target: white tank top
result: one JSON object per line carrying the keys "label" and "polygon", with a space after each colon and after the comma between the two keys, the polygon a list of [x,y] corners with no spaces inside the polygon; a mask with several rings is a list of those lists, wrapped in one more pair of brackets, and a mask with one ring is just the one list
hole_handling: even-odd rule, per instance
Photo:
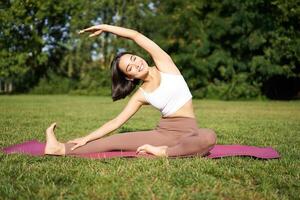
{"label": "white tank top", "polygon": [[174,113],[180,108],[189,100],[193,97],[189,89],[187,84],[184,79],[185,78],[181,75],[173,74],[166,73],[159,71],[161,76],[160,84],[159,87],[152,92],[147,92],[140,87],[139,87],[142,91],[147,102],[156,108],[159,109],[164,117],[168,116]]}

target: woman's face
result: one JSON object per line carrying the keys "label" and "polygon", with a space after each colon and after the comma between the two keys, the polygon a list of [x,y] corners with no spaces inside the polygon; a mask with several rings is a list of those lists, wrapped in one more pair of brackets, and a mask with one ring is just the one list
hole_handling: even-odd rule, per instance
{"label": "woman's face", "polygon": [[125,55],[121,56],[119,63],[119,67],[122,72],[130,79],[140,79],[145,76],[148,72],[149,69],[147,68],[149,67],[146,61],[140,57],[132,54],[123,54]]}

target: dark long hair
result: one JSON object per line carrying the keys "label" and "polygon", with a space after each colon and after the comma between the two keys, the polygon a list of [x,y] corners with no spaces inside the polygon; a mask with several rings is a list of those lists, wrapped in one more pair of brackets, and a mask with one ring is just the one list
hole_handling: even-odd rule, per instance
{"label": "dark long hair", "polygon": [[139,83],[140,81],[139,79],[135,79],[132,81],[125,79],[126,75],[120,70],[119,65],[120,59],[123,55],[128,54],[133,54],[129,52],[122,52],[118,54],[117,54],[111,63],[112,86],[111,88],[112,94],[111,92],[113,101],[118,101],[116,100],[122,99],[129,95],[135,88]]}

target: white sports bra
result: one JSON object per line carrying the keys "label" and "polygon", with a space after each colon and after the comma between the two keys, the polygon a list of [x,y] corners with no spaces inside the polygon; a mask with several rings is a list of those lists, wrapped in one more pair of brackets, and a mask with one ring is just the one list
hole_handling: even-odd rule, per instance
{"label": "white sports bra", "polygon": [[174,113],[180,108],[189,100],[193,97],[189,89],[187,84],[184,79],[185,78],[181,75],[173,74],[166,73],[159,71],[161,76],[160,84],[159,87],[152,92],[147,92],[140,87],[139,87],[142,91],[147,102],[156,108],[159,109],[164,117],[168,116]]}

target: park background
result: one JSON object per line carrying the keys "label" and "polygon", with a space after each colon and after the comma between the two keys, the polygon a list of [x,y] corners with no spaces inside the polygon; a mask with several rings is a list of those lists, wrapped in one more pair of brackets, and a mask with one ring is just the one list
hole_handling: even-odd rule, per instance
{"label": "park background", "polygon": [[3,0],[0,5],[0,93],[63,94],[104,95],[109,96],[111,84],[110,75],[110,64],[116,53],[125,50],[130,51],[145,58],[149,63],[153,64],[148,54],[133,42],[116,36],[107,32],[96,38],[89,38],[85,35],[77,35],[78,30],[94,25],[103,23],[120,26],[137,30],[151,39],[169,53],[184,76],[195,98],[208,98],[228,100],[239,99],[300,99],[300,80],[299,76],[300,68],[300,39],[299,35],[300,19],[300,12],[299,1],[273,0],[262,0],[240,1],[226,0],[222,1],[198,0],[183,1],[173,0],[164,1],[152,0],[99,0],[92,1],[70,0],[59,1],[47,0],[40,1],[30,0]]}
{"label": "park background", "polygon": [[[104,23],[135,29],[153,40],[171,55],[191,89],[197,123],[200,127],[216,130],[218,144],[239,144],[274,148],[281,154],[281,159],[263,160],[247,157],[229,157],[215,160],[199,157],[184,159],[155,158],[150,160],[121,158],[97,160],[50,156],[34,157],[19,154],[7,155],[0,151],[0,199],[177,199],[225,199],[274,200],[299,199],[300,156],[300,120],[299,79],[300,39],[299,34],[300,0],[176,0],[94,0],[1,0],[0,5],[0,95],[0,148],[35,139],[45,143],[45,130],[53,122],[57,122],[56,137],[63,142],[86,135],[118,115],[127,104],[129,97],[114,103],[111,98],[110,62],[117,52],[129,50],[145,58],[153,64],[148,54],[130,40],[121,39],[107,32],[96,38],[76,34],[78,30],[97,24]],[[149,106],[143,106],[126,124],[110,134],[154,129],[161,116],[157,110]]]}

